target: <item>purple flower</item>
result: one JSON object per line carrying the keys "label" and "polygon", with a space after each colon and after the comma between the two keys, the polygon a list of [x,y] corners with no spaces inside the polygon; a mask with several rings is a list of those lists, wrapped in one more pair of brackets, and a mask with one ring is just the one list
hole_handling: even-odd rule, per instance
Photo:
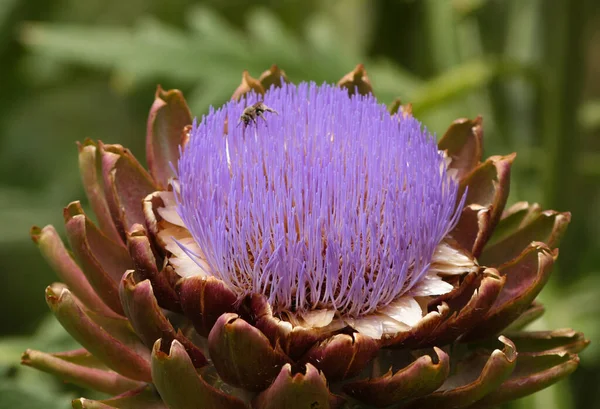
{"label": "purple flower", "polygon": [[[457,204],[458,183],[448,175],[443,154],[438,150],[435,139],[411,116],[392,115],[371,96],[349,96],[346,91],[332,86],[303,83],[270,89],[264,96],[264,104],[276,110],[277,114],[266,112],[254,122],[234,127],[245,108],[260,99],[254,94],[239,102],[232,101],[195,123],[178,165],[179,184],[178,213],[203,253],[205,272],[220,279],[241,295],[252,293],[265,294],[275,311],[302,311],[325,308],[353,317],[372,313],[411,291],[429,271],[435,249],[456,223],[463,204]],[[229,124],[227,134],[224,125],[227,120]]]}

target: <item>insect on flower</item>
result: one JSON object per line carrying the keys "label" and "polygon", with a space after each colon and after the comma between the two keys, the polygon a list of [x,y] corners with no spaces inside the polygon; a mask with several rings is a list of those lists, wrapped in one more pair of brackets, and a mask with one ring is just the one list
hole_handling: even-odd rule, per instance
{"label": "insect on flower", "polygon": [[245,108],[239,120],[238,125],[243,122],[245,127],[251,122],[257,123],[258,118],[260,117],[267,122],[263,115],[265,112],[269,112],[274,113],[278,115],[277,111],[265,105],[262,100],[255,103]]}

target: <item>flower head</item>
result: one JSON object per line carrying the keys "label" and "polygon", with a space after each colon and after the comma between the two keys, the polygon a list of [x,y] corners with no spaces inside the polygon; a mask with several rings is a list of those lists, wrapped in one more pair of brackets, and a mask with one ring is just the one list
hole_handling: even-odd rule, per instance
{"label": "flower head", "polygon": [[[300,311],[327,307],[352,317],[371,313],[409,292],[429,270],[435,249],[454,226],[461,209],[457,204],[458,182],[448,175],[443,153],[439,151],[435,140],[413,116],[392,115],[370,95],[350,97],[346,91],[333,86],[304,83],[269,89],[264,96],[250,95],[238,102],[232,101],[216,111],[212,111],[192,128],[190,140],[180,159],[178,170],[179,188],[178,213],[201,249],[209,269],[206,273],[218,278],[242,295],[254,293],[265,294],[276,311]],[[280,115],[266,114],[247,126],[229,127],[226,134],[223,125],[227,118],[239,118],[245,108],[261,99]]]}
{"label": "flower head", "polygon": [[[524,332],[519,330],[543,313],[543,307],[534,300],[547,280],[556,256],[558,242],[570,219],[569,213],[542,211],[539,205],[520,202],[505,210],[513,155],[482,158],[482,118],[456,120],[437,143],[411,114],[409,107],[394,106],[392,115],[374,99],[365,68],[361,64],[338,83],[340,88],[310,84],[289,85],[284,73],[274,65],[256,81],[246,71],[230,102],[194,123],[180,91],[158,89],[148,120],[147,153],[149,172],[122,146],[86,141],[79,146],[79,163],[86,192],[98,224],[91,221],[77,201],[63,209],[70,252],[52,226],[32,229],[32,238],[62,280],[46,288],[46,301],[55,316],[83,349],[53,354],[27,350],[21,362],[80,385],[117,396],[100,401],[75,400],[75,408],[121,407],[260,409],[322,407],[336,409],[347,403],[382,408],[487,408],[533,393],[576,370],[579,353],[588,343],[583,334],[570,330]],[[452,345],[476,341],[477,350]]]}

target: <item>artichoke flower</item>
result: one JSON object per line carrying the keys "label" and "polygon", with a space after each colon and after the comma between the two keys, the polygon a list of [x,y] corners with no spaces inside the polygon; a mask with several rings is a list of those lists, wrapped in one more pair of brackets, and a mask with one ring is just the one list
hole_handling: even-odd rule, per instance
{"label": "artichoke flower", "polygon": [[230,102],[194,121],[180,91],[158,89],[147,123],[147,170],[123,147],[88,140],[79,145],[79,165],[95,223],[77,201],[63,209],[69,249],[52,226],[31,229],[33,240],[62,281],[46,288],[46,300],[55,317],[83,348],[58,354],[26,350],[21,362],[84,387],[115,396],[104,400],[76,399],[73,408],[227,408],[487,408],[536,392],[573,372],[580,362],[577,354],[590,342],[572,329],[528,333],[522,329],[545,311],[536,300],[558,255],[557,245],[569,222],[571,214],[541,209],[539,205],[520,202],[505,210],[514,155],[482,158],[482,118],[456,120],[437,143],[406,106],[395,103],[388,109],[374,98],[364,66],[360,65],[334,85],[291,84],[276,65],[254,80],[246,71]]}

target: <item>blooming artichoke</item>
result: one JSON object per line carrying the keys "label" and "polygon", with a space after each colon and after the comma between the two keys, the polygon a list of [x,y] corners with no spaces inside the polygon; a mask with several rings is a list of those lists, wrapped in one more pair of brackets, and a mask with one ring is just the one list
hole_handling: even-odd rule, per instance
{"label": "blooming artichoke", "polygon": [[59,322],[83,348],[59,354],[26,350],[21,362],[88,388],[116,396],[101,401],[75,399],[74,408],[260,408],[485,408],[539,391],[576,370],[579,353],[588,343],[582,334],[568,329],[539,332],[521,330],[545,311],[535,298],[545,284],[558,254],[557,245],[570,219],[570,214],[541,210],[540,205],[521,202],[505,209],[514,154],[482,159],[482,118],[456,120],[438,142],[398,101],[389,110],[375,99],[364,67],[359,65],[336,85],[292,84],[275,65],[256,80],[245,73],[230,102],[194,121],[179,90],[158,90],[148,118],[146,147],[148,171],[123,147],[88,140],[79,145],[79,163],[83,182],[96,222],[85,214],[79,202],[71,202],[64,210],[69,251],[52,226],[32,228],[32,238],[62,281],[46,288],[46,301]]}

